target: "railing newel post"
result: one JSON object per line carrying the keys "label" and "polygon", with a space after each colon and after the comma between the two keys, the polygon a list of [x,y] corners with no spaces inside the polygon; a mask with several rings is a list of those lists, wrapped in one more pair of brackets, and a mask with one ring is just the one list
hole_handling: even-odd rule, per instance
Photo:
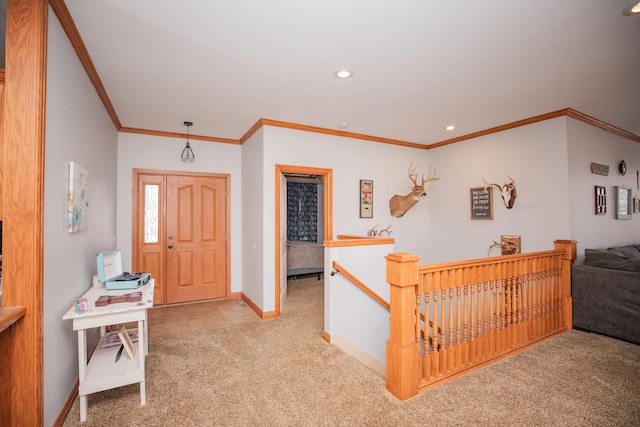
{"label": "railing newel post", "polygon": [[386,388],[398,398],[404,400],[418,394],[418,384],[420,380],[419,345],[415,330],[416,321],[415,316],[416,293],[418,285],[418,263],[420,258],[415,255],[406,253],[391,253],[386,258],[387,263],[386,268],[387,281],[390,285],[390,338],[387,342],[386,379]]}
{"label": "railing newel post", "polygon": [[577,241],[573,240],[557,240],[553,242],[556,250],[564,250],[564,255],[562,256],[561,289],[561,295],[563,307],[563,318],[564,326],[568,329],[572,329],[572,307],[571,284],[571,268],[577,256]]}

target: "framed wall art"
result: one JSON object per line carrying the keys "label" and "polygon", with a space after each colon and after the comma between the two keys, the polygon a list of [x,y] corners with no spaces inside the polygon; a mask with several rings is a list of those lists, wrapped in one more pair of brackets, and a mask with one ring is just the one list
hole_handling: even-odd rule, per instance
{"label": "framed wall art", "polygon": [[492,187],[479,187],[470,189],[470,216],[472,220],[492,220],[493,218]]}
{"label": "framed wall art", "polygon": [[631,219],[632,208],[631,204],[632,202],[631,189],[626,187],[618,186],[614,186],[614,210],[615,219]]}
{"label": "framed wall art", "polygon": [[89,208],[89,172],[78,164],[73,162],[69,162],[68,189],[68,222],[67,227],[69,233],[88,230]]}
{"label": "framed wall art", "polygon": [[606,215],[607,209],[606,192],[606,188],[602,186],[595,186],[595,215]]}
{"label": "framed wall art", "polygon": [[360,218],[373,218],[373,180],[360,180]]}

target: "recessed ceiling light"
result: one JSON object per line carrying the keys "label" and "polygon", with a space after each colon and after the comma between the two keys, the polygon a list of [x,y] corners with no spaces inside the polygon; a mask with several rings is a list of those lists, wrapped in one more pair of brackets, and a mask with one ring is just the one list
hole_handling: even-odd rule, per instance
{"label": "recessed ceiling light", "polygon": [[348,122],[340,122],[339,125],[339,127],[343,129],[347,129],[349,127],[350,123]]}
{"label": "recessed ceiling light", "polygon": [[622,14],[626,16],[631,16],[635,15],[640,14],[640,2],[636,1],[628,5],[628,6],[623,9]]}
{"label": "recessed ceiling light", "polygon": [[334,72],[334,76],[337,78],[342,79],[346,79],[351,77],[354,75],[353,71],[345,69],[344,69]]}
{"label": "recessed ceiling light", "polygon": [[456,126],[454,125],[449,125],[444,128],[449,131],[456,129]]}

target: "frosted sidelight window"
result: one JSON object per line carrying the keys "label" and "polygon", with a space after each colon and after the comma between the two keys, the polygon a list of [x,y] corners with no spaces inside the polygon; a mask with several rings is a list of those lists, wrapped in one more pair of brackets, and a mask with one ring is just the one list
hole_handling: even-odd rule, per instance
{"label": "frosted sidelight window", "polygon": [[159,197],[159,185],[153,185],[145,184],[145,196],[144,219],[144,243],[158,243],[158,239]]}

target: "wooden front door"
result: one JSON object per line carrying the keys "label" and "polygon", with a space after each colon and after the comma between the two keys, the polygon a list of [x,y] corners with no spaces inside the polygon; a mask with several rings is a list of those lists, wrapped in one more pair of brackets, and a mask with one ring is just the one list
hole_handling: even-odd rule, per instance
{"label": "wooden front door", "polygon": [[[134,228],[134,260],[138,261],[133,270],[150,272],[156,281],[155,304],[167,304],[207,299],[228,297],[228,212],[227,201],[228,175],[196,174],[147,173],[143,171],[137,174],[135,223],[140,225]],[[157,202],[154,195],[157,190]],[[157,215],[153,213],[157,206]]]}

